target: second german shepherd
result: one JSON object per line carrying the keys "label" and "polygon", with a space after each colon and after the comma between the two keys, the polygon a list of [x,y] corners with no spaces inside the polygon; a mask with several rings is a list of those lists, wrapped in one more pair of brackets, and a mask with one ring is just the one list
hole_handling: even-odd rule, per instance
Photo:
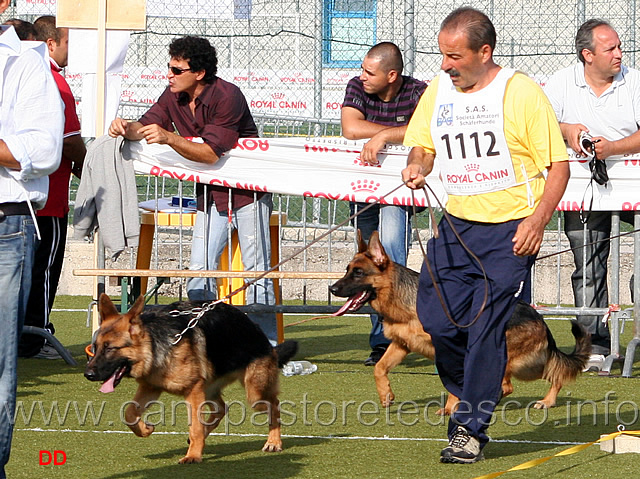
{"label": "second german shepherd", "polygon": [[[282,451],[279,402],[279,369],[297,352],[297,342],[287,341],[273,348],[264,333],[239,309],[224,303],[217,304],[205,312],[194,327],[188,328],[194,308],[199,308],[203,304],[192,302],[178,302],[154,311],[143,312],[144,299],[141,295],[127,313],[121,315],[107,295],[102,293],[99,302],[100,325],[94,343],[94,356],[86,366],[85,377],[92,381],[103,381],[102,392],[112,392],[124,376],[134,377],[138,383],[138,390],[125,412],[126,423],[138,437],[148,437],[155,428],[142,420],[143,413],[164,391],[183,396],[189,406],[189,449],[179,463],[201,462],[206,436],[219,425],[226,412],[221,394],[223,388],[237,380],[245,386],[248,402],[254,408],[269,414],[269,434],[262,451],[277,452]],[[182,339],[173,344],[180,333]]]}
{"label": "second german shepherd", "polygon": [[[359,250],[347,267],[346,275],[329,288],[335,296],[350,298],[335,315],[358,311],[367,301],[383,318],[383,332],[392,342],[374,369],[377,390],[382,403],[386,408],[393,402],[394,396],[387,374],[404,359],[409,352],[415,352],[433,360],[435,356],[435,351],[429,334],[425,332],[416,312],[416,302],[419,274],[390,260],[380,242],[378,234],[375,230],[367,246],[358,232]],[[589,357],[591,348],[589,336],[577,322],[572,321],[572,333],[576,341],[575,351],[568,355],[559,350],[550,331],[540,315],[528,304],[521,301],[517,305],[506,331],[508,361],[502,384],[503,397],[513,392],[512,377],[527,381],[546,379],[552,384],[546,396],[533,406],[538,409],[553,407],[559,392],[564,384],[574,380],[583,369]],[[438,414],[450,414],[459,399],[450,394],[444,409],[439,410]]]}

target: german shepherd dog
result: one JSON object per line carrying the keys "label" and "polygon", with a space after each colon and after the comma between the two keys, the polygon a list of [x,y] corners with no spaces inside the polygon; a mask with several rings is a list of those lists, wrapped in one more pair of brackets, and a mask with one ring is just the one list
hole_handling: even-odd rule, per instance
{"label": "german shepherd dog", "polygon": [[[278,452],[282,450],[279,403],[279,370],[297,351],[297,341],[287,341],[273,348],[264,334],[242,311],[228,304],[219,303],[203,314],[193,328],[186,328],[193,317],[189,312],[203,304],[195,302],[177,302],[153,311],[144,312],[144,297],[140,297],[126,314],[120,314],[107,295],[102,293],[99,300],[100,325],[93,343],[95,354],[86,366],[85,377],[92,381],[103,381],[102,392],[112,392],[124,376],[135,378],[139,387],[125,414],[127,424],[137,436],[148,437],[155,427],[142,421],[143,412],[164,391],[184,397],[189,406],[189,446],[186,455],[178,462],[182,464],[201,462],[206,436],[219,425],[225,414],[225,404],[221,395],[223,388],[237,380],[245,386],[248,403],[255,409],[269,413],[269,434],[262,450],[268,452]],[[173,344],[180,332],[183,336],[177,343]]]}
{"label": "german shepherd dog", "polygon": [[[347,267],[346,275],[329,288],[335,296],[349,298],[343,307],[335,315],[358,311],[367,301],[383,318],[383,332],[392,342],[374,369],[377,390],[383,406],[388,407],[395,398],[388,377],[389,372],[403,360],[409,352],[416,352],[432,360],[436,357],[430,334],[425,332],[416,312],[416,302],[419,274],[390,260],[380,242],[377,231],[373,233],[367,246],[358,232],[359,250]],[[512,377],[526,381],[545,379],[552,384],[546,396],[533,406],[538,409],[554,407],[559,392],[563,385],[574,380],[583,369],[589,357],[591,348],[589,336],[577,322],[572,321],[572,333],[576,341],[574,352],[566,354],[559,350],[550,331],[540,315],[528,304],[521,301],[517,305],[506,331],[508,361],[502,384],[503,397],[513,393]],[[450,394],[444,408],[439,410],[438,414],[451,414],[459,399]]]}

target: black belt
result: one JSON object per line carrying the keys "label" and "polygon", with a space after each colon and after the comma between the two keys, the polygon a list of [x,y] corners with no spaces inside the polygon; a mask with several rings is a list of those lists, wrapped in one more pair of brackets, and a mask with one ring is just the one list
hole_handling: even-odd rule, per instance
{"label": "black belt", "polygon": [[6,216],[23,215],[30,215],[31,213],[29,206],[27,202],[18,202],[20,203],[12,202],[6,203],[0,203],[0,220]]}

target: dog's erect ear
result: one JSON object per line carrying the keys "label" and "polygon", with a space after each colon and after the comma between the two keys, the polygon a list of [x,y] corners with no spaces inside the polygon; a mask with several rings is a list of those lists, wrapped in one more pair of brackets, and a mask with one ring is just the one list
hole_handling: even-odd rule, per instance
{"label": "dog's erect ear", "polygon": [[140,315],[144,309],[145,303],[144,296],[140,295],[134,304],[129,310],[127,314],[128,319],[130,324],[129,329],[129,334],[133,337],[140,335],[143,331],[142,327],[142,323],[140,319]]}
{"label": "dog's erect ear", "polygon": [[107,294],[101,293],[99,300],[99,326],[104,319],[110,316],[119,316],[119,312]]}
{"label": "dog's erect ear", "polygon": [[388,263],[389,259],[380,241],[378,231],[374,231],[371,236],[369,242],[367,251],[376,265],[379,266],[383,266]]}
{"label": "dog's erect ear", "polygon": [[143,295],[140,295],[130,309],[129,308],[128,314],[132,315],[133,316],[139,316],[142,312],[144,308],[145,304],[145,300]]}
{"label": "dog's erect ear", "polygon": [[366,251],[367,251],[367,245],[365,241],[363,240],[362,235],[360,229],[358,229],[357,232],[358,252],[358,253],[362,253]]}

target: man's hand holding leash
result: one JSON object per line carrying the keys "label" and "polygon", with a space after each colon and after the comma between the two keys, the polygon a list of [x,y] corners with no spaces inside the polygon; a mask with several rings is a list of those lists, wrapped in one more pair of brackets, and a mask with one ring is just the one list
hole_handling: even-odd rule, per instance
{"label": "man's hand holding leash", "polygon": [[427,152],[422,147],[413,147],[409,154],[407,161],[407,167],[402,170],[402,180],[410,189],[420,189],[424,187],[426,183],[425,177],[432,171],[435,157],[435,155]]}

